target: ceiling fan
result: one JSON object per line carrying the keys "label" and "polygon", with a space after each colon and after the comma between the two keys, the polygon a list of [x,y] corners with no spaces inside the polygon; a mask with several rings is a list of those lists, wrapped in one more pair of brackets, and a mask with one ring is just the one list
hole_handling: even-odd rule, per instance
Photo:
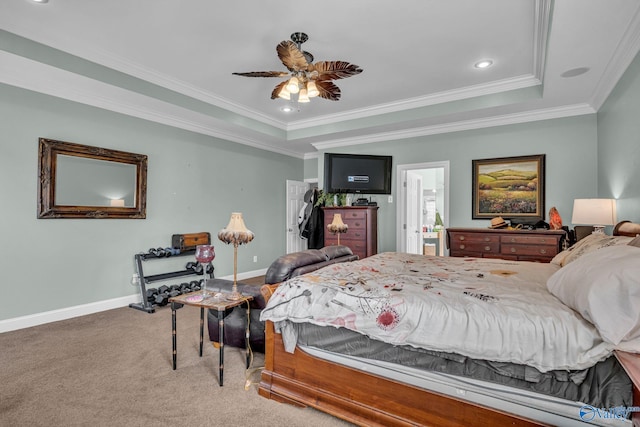
{"label": "ceiling fan", "polygon": [[278,56],[282,62],[289,71],[264,71],[237,73],[231,74],[248,77],[290,77],[276,86],[272,92],[271,99],[282,98],[290,101],[292,94],[298,96],[298,102],[309,102],[310,98],[317,96],[329,100],[336,101],[340,99],[341,91],[332,81],[349,77],[361,73],[363,70],[357,66],[343,61],[324,61],[313,63],[313,55],[301,49],[301,45],[309,39],[306,33],[298,32],[291,34],[291,39],[280,42],[276,48]]}

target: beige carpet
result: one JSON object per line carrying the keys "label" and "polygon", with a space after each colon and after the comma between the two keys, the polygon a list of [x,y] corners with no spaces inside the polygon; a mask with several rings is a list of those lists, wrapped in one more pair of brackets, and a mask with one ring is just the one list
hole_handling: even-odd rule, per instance
{"label": "beige carpet", "polygon": [[[199,309],[185,306],[177,311],[178,335],[177,370],[171,370],[171,311],[169,307],[161,307],[151,314],[129,308],[123,308],[11,332],[0,334],[0,426],[282,426],[346,426],[350,424],[310,408],[302,409],[268,400],[258,395],[256,383],[245,389],[244,351],[226,346],[224,386],[220,387],[217,380],[218,352],[205,337],[204,358],[198,358]],[[253,367],[263,366],[263,354],[255,354]],[[249,377],[254,382],[259,381],[259,371]]]}

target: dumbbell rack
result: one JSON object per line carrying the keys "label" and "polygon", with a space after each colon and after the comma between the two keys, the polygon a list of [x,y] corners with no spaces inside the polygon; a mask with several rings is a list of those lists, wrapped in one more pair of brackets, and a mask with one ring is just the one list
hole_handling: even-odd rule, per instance
{"label": "dumbbell rack", "polygon": [[[135,254],[134,256],[136,269],[139,279],[139,285],[142,299],[140,303],[130,303],[129,307],[150,313],[154,313],[155,309],[154,304],[147,300],[147,284],[166,280],[174,278],[195,275],[201,275],[191,268],[186,268],[183,270],[151,275],[144,275],[143,270],[143,261],[158,259],[165,259],[174,257],[191,256],[195,256],[195,249],[191,249],[175,254],[166,253],[162,256],[151,252]],[[213,267],[210,262],[206,268],[202,268],[203,279],[206,279],[207,270],[209,270],[210,279],[214,278]]]}

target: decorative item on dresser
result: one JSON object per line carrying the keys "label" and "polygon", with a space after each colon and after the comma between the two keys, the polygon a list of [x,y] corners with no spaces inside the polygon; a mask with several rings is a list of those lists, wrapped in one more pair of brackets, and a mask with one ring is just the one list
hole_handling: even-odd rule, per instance
{"label": "decorative item on dresser", "polygon": [[324,224],[331,224],[335,214],[340,214],[348,229],[342,236],[339,244],[337,234],[329,233],[325,233],[324,238],[324,246],[330,246],[340,244],[348,247],[361,259],[368,257],[377,253],[377,213],[378,207],[374,206],[354,206],[352,207],[326,207],[322,208],[324,213]]}
{"label": "decorative item on dresser", "polygon": [[525,230],[503,229],[465,228],[447,228],[447,246],[450,251],[450,256],[461,257],[471,257],[498,258],[523,261],[550,262],[556,254],[562,251],[562,245],[567,233],[563,230]]}

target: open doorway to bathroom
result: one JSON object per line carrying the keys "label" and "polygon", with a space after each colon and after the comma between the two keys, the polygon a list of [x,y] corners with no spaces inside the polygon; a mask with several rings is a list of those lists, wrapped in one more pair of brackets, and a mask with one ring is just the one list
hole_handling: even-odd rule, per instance
{"label": "open doorway to bathroom", "polygon": [[444,256],[446,251],[444,241],[445,237],[445,229],[448,225],[449,219],[449,161],[398,165],[396,182],[398,199],[397,208],[397,228],[396,232],[397,240],[396,247],[398,252]]}

